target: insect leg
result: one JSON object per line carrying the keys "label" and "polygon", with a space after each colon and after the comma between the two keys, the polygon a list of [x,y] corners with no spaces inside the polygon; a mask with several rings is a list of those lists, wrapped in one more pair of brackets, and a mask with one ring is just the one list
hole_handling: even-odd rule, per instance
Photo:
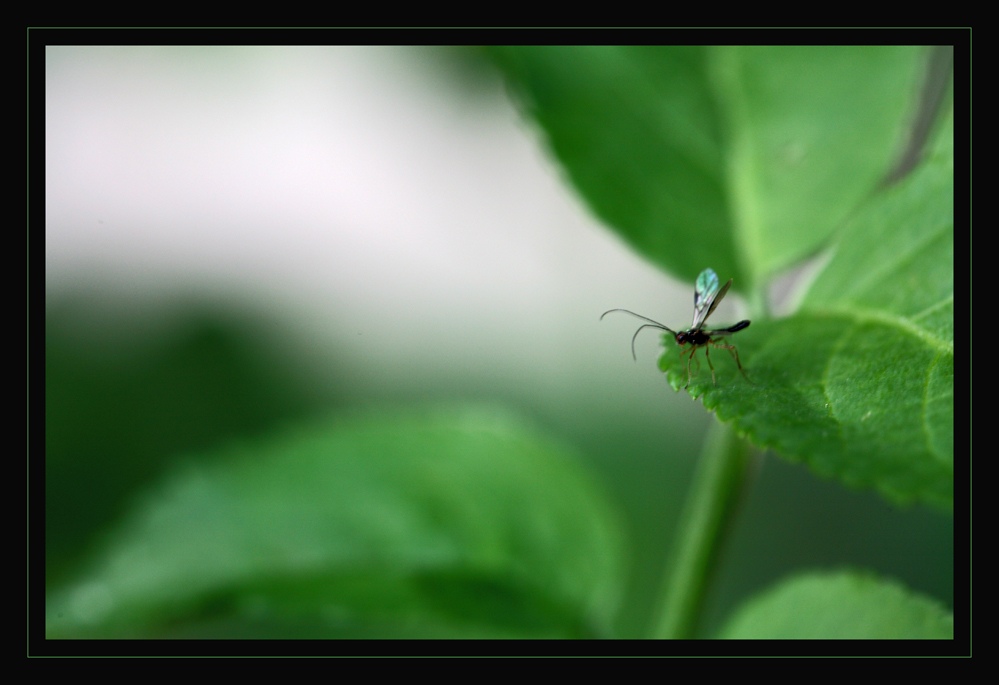
{"label": "insect leg", "polygon": [[697,349],[697,346],[692,346],[689,352],[681,352],[681,359],[684,354],[688,354],[687,370],[688,372],[688,379],[687,383],[684,387],[685,390],[688,386],[692,378],[690,367],[691,362],[694,360],[694,355]]}
{"label": "insect leg", "polygon": [[712,379],[713,385],[716,385],[715,371],[713,365],[710,360],[710,355],[709,353],[710,345],[704,345],[705,352],[705,356],[712,374]]}
{"label": "insect leg", "polygon": [[727,349],[735,360],[740,371],[747,381],[752,383],[745,371],[740,360],[737,349],[734,345],[722,343],[716,343],[712,341],[710,345]]}

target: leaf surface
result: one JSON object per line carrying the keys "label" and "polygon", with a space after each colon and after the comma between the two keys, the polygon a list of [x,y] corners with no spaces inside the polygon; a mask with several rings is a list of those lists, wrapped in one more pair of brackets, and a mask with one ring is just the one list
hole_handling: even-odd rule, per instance
{"label": "leaf surface", "polygon": [[139,505],[98,555],[89,572],[49,602],[47,625],[49,637],[247,636],[372,637],[571,637],[605,635],[622,587],[621,536],[613,509],[570,452],[500,412],[467,409],[357,418],[293,430],[265,442],[232,447],[213,464],[180,470]]}
{"label": "leaf surface", "polygon": [[851,571],[800,575],[783,581],[747,602],[737,611],[721,631],[719,637],[727,639],[953,639],[953,616],[938,602],[917,594],[894,582]]}
{"label": "leaf surface", "polygon": [[704,267],[713,267],[722,278],[735,277],[735,289],[749,289],[818,249],[887,172],[900,149],[916,104],[915,89],[925,52],[919,48],[891,46],[623,46],[496,47],[492,52],[526,111],[540,124],[545,140],[576,188],[595,213],[646,257],[691,282]]}
{"label": "leaf surface", "polygon": [[[953,377],[953,166],[946,147],[952,130],[945,124],[935,151],[916,172],[893,188],[871,199],[848,224],[831,258],[812,285],[795,314],[782,320],[758,322],[724,341],[735,344],[752,383],[741,378],[727,350],[715,349],[711,356],[719,383],[713,385],[701,351],[691,369],[697,371],[689,385],[691,394],[757,444],[809,465],[820,474],[834,476],[855,487],[874,487],[895,502],[923,501],[947,510],[953,503]],[[664,336],[665,351],[659,362],[675,389],[687,383],[687,366],[671,336]]]}

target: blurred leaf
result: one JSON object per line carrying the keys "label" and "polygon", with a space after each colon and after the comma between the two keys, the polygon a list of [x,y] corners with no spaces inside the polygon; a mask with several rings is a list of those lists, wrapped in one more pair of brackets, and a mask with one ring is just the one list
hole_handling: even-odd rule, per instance
{"label": "blurred leaf", "polygon": [[804,574],[787,580],[744,604],[721,631],[719,637],[726,639],[953,639],[953,616],[935,601],[912,592],[897,583],[854,572]]}
{"label": "blurred leaf", "polygon": [[47,603],[49,637],[220,636],[398,637],[402,636],[571,637],[605,635],[622,587],[621,540],[614,511],[571,454],[504,415],[480,410],[443,411],[373,416],[302,428],[262,442],[231,447],[206,466],[178,471],[135,509],[87,574]]}
{"label": "blurred leaf", "polygon": [[916,90],[925,51],[914,47],[883,46],[663,47],[560,46],[494,48],[492,53],[528,113],[538,121],[556,157],[594,212],[645,256],[691,282],[705,266],[735,280],[734,288],[751,288],[815,251],[886,175],[902,146],[917,103]]}
{"label": "blurred leaf", "polygon": [[825,310],[857,312],[868,310],[875,319],[886,315],[916,329],[934,343],[953,345],[953,110],[948,110],[942,118],[940,130],[926,160],[906,179],[872,199],[849,223],[834,249],[833,257],[809,289],[800,308],[812,311]]}
{"label": "blurred leaf", "polygon": [[[712,357],[719,384],[713,387],[710,373],[696,361],[689,391],[756,444],[809,464],[814,470],[856,486],[874,487],[895,501],[924,501],[947,509],[953,502],[953,162],[944,142],[908,179],[871,200],[851,221],[832,258],[804,299],[799,313],[777,322],[760,322],[732,337],[753,384],[742,379],[727,351],[717,349]],[[687,367],[671,336],[664,336],[666,347],[659,364],[677,390],[687,382]],[[950,126],[942,127],[942,141],[952,136]]]}
{"label": "blurred leaf", "polygon": [[308,386],[273,341],[271,321],[201,301],[148,301],[111,296],[80,284],[71,297],[60,297],[47,308],[45,338],[46,577],[58,581],[100,530],[123,513],[131,493],[154,482],[179,452],[205,449],[237,436],[252,437],[291,419],[309,415],[322,406],[328,411],[339,388]]}

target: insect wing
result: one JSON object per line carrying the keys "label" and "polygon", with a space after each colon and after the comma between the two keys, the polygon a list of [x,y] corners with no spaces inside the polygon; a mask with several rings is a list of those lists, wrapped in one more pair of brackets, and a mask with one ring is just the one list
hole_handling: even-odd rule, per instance
{"label": "insect wing", "polygon": [[701,272],[695,283],[694,304],[694,312],[691,330],[698,330],[703,324],[721,301],[731,284],[731,279],[720,289],[718,276],[712,269],[708,268]]}
{"label": "insect wing", "polygon": [[719,288],[719,280],[716,273],[709,268],[702,271],[695,282],[694,305],[693,319],[691,329],[693,330],[699,328],[706,318],[709,308],[714,300]]}

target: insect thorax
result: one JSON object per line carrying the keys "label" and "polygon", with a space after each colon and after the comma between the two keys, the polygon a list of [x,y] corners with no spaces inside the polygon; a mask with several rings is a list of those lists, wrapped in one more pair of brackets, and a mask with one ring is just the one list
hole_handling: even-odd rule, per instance
{"label": "insect thorax", "polygon": [[675,337],[677,344],[682,346],[686,344],[697,346],[703,345],[710,341],[710,335],[701,330],[695,331],[681,331],[676,334]]}

